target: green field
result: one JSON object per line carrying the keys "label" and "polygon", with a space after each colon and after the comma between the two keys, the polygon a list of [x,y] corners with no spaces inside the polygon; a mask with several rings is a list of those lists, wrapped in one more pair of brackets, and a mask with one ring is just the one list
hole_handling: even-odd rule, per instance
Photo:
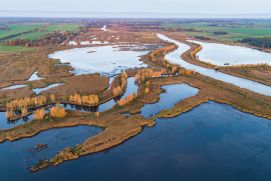
{"label": "green field", "polygon": [[46,35],[55,31],[73,31],[77,30],[80,26],[79,24],[75,24],[71,23],[72,24],[65,23],[61,23],[59,24],[31,24],[11,25],[6,25],[7,28],[8,26],[8,30],[0,30],[0,39],[3,38],[13,35],[26,32],[33,31],[33,32],[28,33],[21,35],[16,36],[9,39],[22,39],[33,40],[46,36]]}
{"label": "green field", "polygon": [[29,48],[21,46],[10,46],[2,44],[0,44],[0,53],[16,53],[26,51],[32,49],[30,48]]}
{"label": "green field", "polygon": [[46,36],[46,35],[55,31],[73,31],[77,30],[80,26],[75,24],[52,24],[50,25],[45,25],[40,27],[38,31],[22,35],[21,35],[15,38],[18,39],[24,39],[33,40]]}
{"label": "green field", "polygon": [[6,25],[8,28],[8,30],[0,30],[0,38],[4,38],[8,36],[20,33],[34,30],[41,27],[43,25],[39,24],[30,24],[28,25]]}
{"label": "green field", "polygon": [[[0,27],[2,27],[2,29],[0,29],[0,39],[15,35],[14,37],[11,37],[5,40],[12,40],[16,39],[27,40],[36,40],[36,39],[44,37],[50,33],[57,31],[73,31],[77,30],[80,26],[79,24],[67,23],[57,23],[59,24],[52,23],[48,23],[26,24],[15,24],[9,25],[11,24],[5,24],[0,22]],[[5,45],[2,43],[0,43],[0,53],[16,53],[32,49],[30,48],[29,48],[21,46],[9,46]],[[21,33],[25,33],[26,34],[17,35]]]}
{"label": "green field", "polygon": [[[162,27],[166,29],[177,29],[179,28],[189,36],[195,37],[196,36],[204,36],[216,39],[227,41],[236,41],[240,40],[244,38],[269,37],[271,37],[271,21],[266,20],[266,21],[241,20],[239,21],[198,21],[194,20],[194,21],[167,23],[163,24]],[[218,32],[220,31],[227,32],[227,34],[223,35],[215,35],[214,32]],[[192,29],[193,31],[190,30]],[[197,32],[192,32],[195,31]]]}

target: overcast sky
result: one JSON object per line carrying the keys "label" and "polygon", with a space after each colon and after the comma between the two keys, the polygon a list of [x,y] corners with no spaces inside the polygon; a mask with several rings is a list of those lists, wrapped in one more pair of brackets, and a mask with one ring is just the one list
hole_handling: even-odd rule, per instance
{"label": "overcast sky", "polygon": [[75,16],[89,16],[92,14],[98,14],[107,16],[111,13],[131,13],[136,15],[136,12],[140,12],[137,16],[142,16],[145,14],[153,14],[154,17],[158,14],[168,14],[168,16],[175,14],[216,14],[260,14],[265,15],[271,13],[271,0],[132,0],[134,1],[128,0],[1,0],[0,12],[0,16]]}

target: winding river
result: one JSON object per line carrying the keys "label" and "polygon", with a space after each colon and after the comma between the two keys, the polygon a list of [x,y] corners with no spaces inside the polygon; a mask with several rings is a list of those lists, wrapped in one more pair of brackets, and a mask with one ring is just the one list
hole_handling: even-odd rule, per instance
{"label": "winding river", "polygon": [[[88,179],[107,181],[112,180],[154,180],[161,181],[166,180],[179,181],[181,178],[185,180],[218,180],[222,181],[235,180],[253,180],[264,181],[269,179],[271,175],[271,133],[270,120],[261,118],[245,113],[239,111],[230,106],[213,102],[209,102],[199,106],[188,112],[174,118],[157,119],[155,127],[149,128],[145,128],[143,132],[120,145],[106,151],[85,156],[79,159],[67,162],[59,166],[51,168],[32,174],[28,173],[27,168],[42,158],[48,158],[64,147],[74,145],[81,142],[89,136],[99,133],[100,129],[94,127],[82,126],[71,128],[55,129],[43,132],[32,138],[28,138],[13,142],[7,142],[0,144],[0,161],[3,166],[0,171],[0,180],[5,180],[14,181],[20,178],[20,180],[35,181],[33,180],[46,181],[49,179],[55,179],[56,175],[60,178],[66,181]],[[163,87],[166,91],[163,98],[159,101],[160,107],[168,108],[167,96],[171,96],[170,100],[178,99],[178,94],[171,94],[175,90],[183,96],[188,95],[197,90],[188,86],[181,89],[176,84]],[[40,143],[49,143],[48,148],[44,150],[31,152],[27,150]],[[151,115],[153,110],[149,109],[143,114]]]}
{"label": "winding river", "polygon": [[[176,117],[156,120],[156,125],[151,128],[145,128],[140,134],[109,150],[85,156],[79,159],[67,162],[57,167],[49,168],[33,174],[29,173],[27,168],[38,162],[39,159],[48,158],[67,146],[72,146],[82,142],[88,137],[99,133],[101,129],[88,126],[79,126],[71,128],[54,129],[40,133],[34,137],[11,142],[6,141],[0,145],[0,162],[2,166],[0,170],[0,180],[7,181],[25,180],[29,181],[65,180],[69,181],[76,180],[99,180],[103,181],[112,180],[154,180],[159,181],[170,180],[174,181],[185,180],[217,180],[221,181],[238,180],[253,180],[262,181],[269,180],[271,176],[271,129],[269,120],[244,113],[230,106],[210,101]],[[179,101],[196,94],[198,90],[185,84],[164,85],[165,93],[161,94],[160,99],[157,103],[146,105],[142,108],[142,115],[149,117],[164,109],[168,109]],[[191,47],[159,34],[160,38],[176,43],[180,47],[165,57],[173,63],[177,63],[186,68],[193,69],[205,75],[242,87],[250,89],[254,82],[239,78],[233,79],[232,76],[190,64],[180,59],[180,55]],[[129,78],[127,90],[123,97],[138,90],[133,78]],[[251,90],[264,94],[270,95],[271,91],[260,84],[254,83],[259,86]],[[40,151],[29,151],[29,149],[40,143],[48,144],[48,148]],[[109,102],[102,110],[110,108],[115,102]]]}
{"label": "winding river", "polygon": [[176,50],[166,55],[165,58],[171,62],[171,63],[178,64],[183,67],[185,68],[194,70],[204,75],[211,77],[215,79],[235,85],[241,88],[244,88],[250,90],[254,92],[268,96],[271,96],[271,86],[269,86],[249,80],[230,75],[217,71],[192,64],[189,63],[181,59],[180,56],[191,48],[188,45],[172,39],[166,36],[161,34],[157,34],[158,37],[163,40],[169,42],[174,43],[179,47]]}
{"label": "winding river", "polygon": [[212,43],[200,41],[192,40],[187,40],[190,42],[195,43],[201,45],[203,49],[199,52],[197,54],[200,60],[208,62],[219,66],[232,65],[253,64],[261,64],[265,63],[271,65],[271,54],[254,49],[245,47],[216,43]]}

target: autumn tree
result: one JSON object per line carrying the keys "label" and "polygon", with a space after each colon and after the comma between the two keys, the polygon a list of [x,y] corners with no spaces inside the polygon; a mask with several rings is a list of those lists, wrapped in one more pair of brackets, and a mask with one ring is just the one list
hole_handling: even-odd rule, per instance
{"label": "autumn tree", "polygon": [[37,109],[34,113],[34,119],[39,120],[40,120],[44,119],[45,115],[45,111],[42,107],[42,109]]}
{"label": "autumn tree", "polygon": [[121,105],[121,107],[129,103],[134,100],[137,96],[136,93],[134,93],[128,96],[123,99],[122,99],[117,102],[120,107]]}
{"label": "autumn tree", "polygon": [[57,105],[51,108],[50,111],[50,115],[53,117],[58,118],[62,118],[66,117],[67,113],[63,107],[61,107],[58,103]]}

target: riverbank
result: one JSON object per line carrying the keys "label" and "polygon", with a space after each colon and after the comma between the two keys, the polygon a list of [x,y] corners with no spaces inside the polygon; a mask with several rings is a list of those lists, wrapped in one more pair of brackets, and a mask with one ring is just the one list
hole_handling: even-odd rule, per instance
{"label": "riverbank", "polygon": [[[136,94],[124,104],[113,102],[112,106],[102,112],[84,112],[69,110],[67,116],[62,119],[55,119],[46,114],[45,119],[39,120],[34,120],[19,126],[13,128],[0,131],[0,142],[11,141],[16,141],[20,139],[32,137],[42,132],[57,128],[72,127],[81,125],[96,126],[104,130],[100,133],[87,139],[83,142],[73,147],[68,147],[62,150],[56,155],[49,159],[43,160],[31,167],[30,171],[35,172],[50,166],[57,166],[68,160],[73,160],[85,155],[100,152],[109,149],[122,143],[140,133],[145,126],[154,126],[156,118],[165,118],[174,117],[189,111],[198,106],[209,101],[228,104],[241,111],[269,119],[271,119],[271,97],[244,89],[238,87],[229,83],[226,83],[181,67],[164,59],[168,55],[179,47],[169,42],[164,47],[154,51],[148,55],[143,57],[144,61],[149,64],[150,68],[140,77],[139,73],[145,69],[136,69],[127,71],[127,77],[144,78],[142,82],[138,80],[138,88]],[[122,87],[122,79],[117,75],[110,85],[109,78],[98,75],[92,75],[70,76],[66,75],[57,80],[70,80],[61,85],[43,93],[45,95],[56,94],[59,99],[60,103],[71,103],[66,96],[78,92],[84,94],[96,93],[100,99],[99,105],[122,95],[129,88],[123,87],[122,94],[114,95],[113,89],[119,86]],[[161,88],[166,85],[179,84],[183,83],[199,90],[196,94],[179,101],[170,110],[163,110],[156,115],[148,119],[139,114],[144,105],[159,102],[159,95],[165,91]],[[42,79],[32,84],[32,87],[37,87],[39,83],[46,81]],[[155,76],[152,71],[159,71],[159,76]],[[88,85],[81,84],[89,81]],[[188,51],[189,55],[192,52]]]}
{"label": "riverbank", "polygon": [[[183,38],[183,37],[176,34],[165,32],[166,33],[162,32],[166,35],[172,38],[190,46],[190,49],[182,55],[181,54],[182,59],[188,62],[189,63],[200,66],[206,68],[213,69],[224,73],[243,78],[247,79],[264,84],[270,86],[271,86],[271,80],[270,76],[271,72],[271,66],[263,64],[248,65],[234,66],[219,66],[206,62],[203,61],[197,58],[197,53],[201,51],[203,47],[201,45],[194,43],[185,41],[187,40]],[[233,45],[231,44],[225,44],[228,45]],[[252,47],[247,47],[250,48]]]}

